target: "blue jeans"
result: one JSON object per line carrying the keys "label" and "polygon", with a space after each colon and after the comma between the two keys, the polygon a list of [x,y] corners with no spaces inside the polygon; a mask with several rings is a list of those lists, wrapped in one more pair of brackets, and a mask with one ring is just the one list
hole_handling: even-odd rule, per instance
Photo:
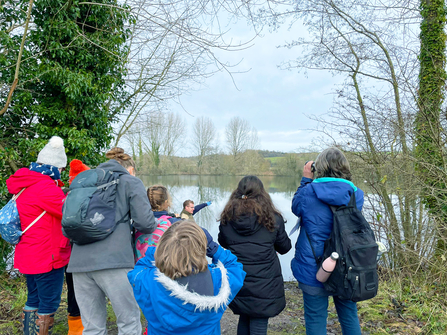
{"label": "blue jeans", "polygon": [[[303,292],[304,309],[306,332],[307,335],[323,335],[327,334],[328,298],[327,296],[310,295]],[[338,316],[339,321],[341,325],[343,335],[361,335],[361,331],[357,311],[356,303],[349,300],[342,300],[337,297],[333,297]]]}
{"label": "blue jeans", "polygon": [[247,315],[241,314],[239,320],[237,331],[237,335],[267,335],[268,319],[267,317],[263,318],[251,317]]}
{"label": "blue jeans", "polygon": [[28,291],[28,295],[26,305],[31,309],[38,308],[38,314],[51,314],[57,311],[61,300],[62,289],[63,285],[65,268],[63,267],[41,274],[34,274],[32,275],[26,274],[26,279]]}

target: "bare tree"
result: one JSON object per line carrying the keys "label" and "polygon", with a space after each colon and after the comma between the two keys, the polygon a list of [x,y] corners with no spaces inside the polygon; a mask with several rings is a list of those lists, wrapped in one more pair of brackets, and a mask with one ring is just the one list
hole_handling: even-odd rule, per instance
{"label": "bare tree", "polygon": [[290,18],[291,22],[303,22],[308,29],[308,37],[289,42],[285,46],[289,48],[299,47],[299,57],[282,65],[286,69],[296,68],[303,71],[324,70],[345,77],[345,81],[334,93],[335,105],[327,115],[318,119],[326,139],[325,144],[336,145],[351,153],[355,166],[363,171],[362,178],[373,191],[369,198],[369,218],[376,228],[378,238],[385,241],[390,248],[389,266],[417,270],[422,262],[429,263],[434,243],[434,221],[423,208],[421,196],[421,182],[415,173],[414,140],[414,117],[416,113],[419,38],[416,33],[419,23],[419,1],[407,1],[398,5],[390,1],[364,0],[320,0],[315,1],[303,0],[299,1],[282,1],[282,7],[269,6],[259,18],[259,23],[269,22],[274,27]]}
{"label": "bare tree", "polygon": [[[150,157],[155,168],[158,169],[160,165],[163,156],[169,159],[173,157],[175,153],[180,147],[184,135],[185,127],[184,121],[179,114],[158,112],[147,115],[145,122],[139,123],[135,123],[130,129],[128,133],[133,134],[139,134],[138,143],[135,139],[129,144],[139,146],[138,152],[140,157],[146,154]],[[144,153],[139,149],[144,147]]]}
{"label": "bare tree", "polygon": [[178,1],[168,0],[156,2],[150,2],[142,0],[131,0],[126,3],[135,19],[133,26],[129,27],[131,35],[126,63],[128,74],[125,84],[127,93],[119,102],[111,102],[111,108],[122,114],[115,124],[116,145],[135,122],[139,122],[139,118],[145,121],[145,115],[166,109],[166,103],[177,99],[195,84],[199,83],[205,78],[220,70],[230,71],[231,66],[220,61],[215,55],[216,50],[236,51],[247,47],[249,45],[232,40],[226,43],[224,28],[226,24],[219,21],[219,13],[230,13],[230,15],[241,15],[247,6],[235,0],[231,0],[223,2],[212,0],[192,0]]}
{"label": "bare tree", "polygon": [[184,143],[185,138],[184,138],[186,127],[185,120],[178,114],[170,112],[164,116],[163,129],[164,127],[163,146],[163,154],[169,158],[172,158],[179,149],[182,144],[180,143],[182,142]]}
{"label": "bare tree", "polygon": [[226,142],[230,153],[233,157],[234,161],[238,159],[240,154],[247,150],[250,144],[251,139],[250,132],[250,127],[248,121],[239,117],[233,117],[227,125],[225,129]]}
{"label": "bare tree", "polygon": [[258,133],[257,129],[253,126],[250,132],[249,138],[249,142],[247,148],[249,150],[259,150],[259,146],[260,146],[259,142]]}
{"label": "bare tree", "polygon": [[162,145],[164,141],[163,134],[164,121],[162,113],[154,114],[146,117],[145,129],[146,128],[142,142],[146,152],[151,159],[156,169],[159,168],[162,151]]}
{"label": "bare tree", "polygon": [[215,146],[213,146],[216,136],[216,129],[211,119],[207,117],[202,116],[196,120],[193,126],[193,132],[192,145],[198,158],[198,163],[197,163],[200,175],[203,170],[203,164],[206,157],[215,151]]}

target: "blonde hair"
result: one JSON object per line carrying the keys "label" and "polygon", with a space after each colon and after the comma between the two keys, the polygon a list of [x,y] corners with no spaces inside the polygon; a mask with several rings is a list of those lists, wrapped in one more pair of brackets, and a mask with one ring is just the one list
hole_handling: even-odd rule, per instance
{"label": "blonde hair", "polygon": [[126,169],[129,167],[133,167],[135,170],[135,163],[131,156],[125,153],[123,149],[119,147],[115,147],[106,153],[106,157],[109,159],[113,159],[117,161]]}
{"label": "blonde hair", "polygon": [[157,211],[166,210],[171,204],[171,198],[167,189],[167,188],[161,185],[153,185],[147,189],[147,195],[151,205],[152,209],[152,210]]}
{"label": "blonde hair", "polygon": [[176,222],[169,227],[160,239],[154,255],[155,259],[155,264],[158,269],[169,278],[174,279],[205,271],[208,265],[206,257],[207,239],[205,234],[201,228],[194,222],[189,220],[182,220]]}
{"label": "blonde hair", "polygon": [[346,179],[347,180],[351,180],[352,175],[351,175],[349,162],[341,150],[332,146],[331,148],[326,149],[317,156],[315,163],[315,169],[316,167],[315,176],[316,178],[329,177]]}

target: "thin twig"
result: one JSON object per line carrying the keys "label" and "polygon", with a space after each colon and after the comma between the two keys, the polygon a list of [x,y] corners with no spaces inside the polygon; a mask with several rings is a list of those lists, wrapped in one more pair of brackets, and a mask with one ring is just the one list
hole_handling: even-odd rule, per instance
{"label": "thin twig", "polygon": [[27,14],[24,31],[22,38],[21,45],[19,51],[14,78],[14,80],[9,93],[8,96],[6,103],[4,107],[0,112],[0,116],[5,113],[7,109],[9,106],[12,96],[13,93],[17,85],[18,81],[19,70],[25,42],[28,29],[29,21],[30,21],[31,11],[33,4],[34,0],[30,0],[28,9]]}

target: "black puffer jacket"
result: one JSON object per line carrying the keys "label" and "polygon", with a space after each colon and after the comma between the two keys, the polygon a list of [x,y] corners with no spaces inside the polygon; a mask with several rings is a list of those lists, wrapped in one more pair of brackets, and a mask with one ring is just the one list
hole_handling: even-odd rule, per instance
{"label": "black puffer jacket", "polygon": [[255,317],[272,317],[277,315],[285,308],[284,286],[280,263],[276,253],[285,254],[291,249],[291,242],[285,231],[284,222],[278,215],[276,219],[276,229],[272,232],[257,222],[257,216],[243,216],[225,225],[220,224],[218,240],[223,247],[228,249],[237,256],[239,262],[243,264],[243,269],[247,274],[242,288],[229,306],[235,314],[243,314]]}

